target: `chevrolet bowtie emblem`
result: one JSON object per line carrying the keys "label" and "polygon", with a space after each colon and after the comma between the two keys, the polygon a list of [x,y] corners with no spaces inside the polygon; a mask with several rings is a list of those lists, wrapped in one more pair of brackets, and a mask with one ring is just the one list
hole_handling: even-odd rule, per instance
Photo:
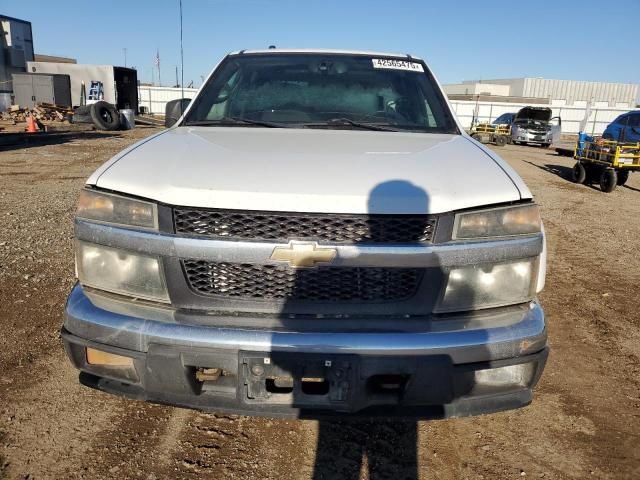
{"label": "chevrolet bowtie emblem", "polygon": [[337,251],[333,248],[326,248],[318,247],[317,243],[300,243],[291,241],[287,246],[276,247],[273,252],[270,258],[275,261],[286,261],[291,266],[295,268],[306,268],[313,267],[320,263],[329,263],[335,258]]}

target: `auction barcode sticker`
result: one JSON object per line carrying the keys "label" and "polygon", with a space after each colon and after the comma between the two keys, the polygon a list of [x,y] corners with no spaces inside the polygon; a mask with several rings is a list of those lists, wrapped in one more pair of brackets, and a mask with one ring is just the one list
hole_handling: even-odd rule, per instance
{"label": "auction barcode sticker", "polygon": [[424,72],[423,68],[421,63],[407,61],[394,59],[383,59],[373,58],[372,61],[373,67],[379,69],[391,69],[412,71],[419,72]]}

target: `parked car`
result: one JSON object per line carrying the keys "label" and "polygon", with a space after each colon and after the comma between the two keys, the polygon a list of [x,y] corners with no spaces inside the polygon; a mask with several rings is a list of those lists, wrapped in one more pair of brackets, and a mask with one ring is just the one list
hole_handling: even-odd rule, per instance
{"label": "parked car", "polygon": [[603,133],[603,137],[606,139],[622,142],[640,142],[640,110],[636,110],[625,113],[616,118],[613,122],[609,124]]}
{"label": "parked car", "polygon": [[504,113],[495,119],[492,123],[492,124],[497,125],[512,125],[515,117],[516,113]]}
{"label": "parked car", "polygon": [[183,100],[167,104],[169,128],[118,153],[91,176],[82,190],[75,222],[77,282],[68,298],[62,335],[65,348],[84,385],[132,398],[199,409],[257,415],[320,417],[326,415],[445,417],[488,413],[527,405],[545,364],[548,352],[544,313],[535,296],[543,288],[546,264],[545,238],[539,211],[526,184],[503,159],[465,133],[426,64],[413,56],[363,52],[268,49],[232,53],[223,59],[182,115]]}
{"label": "parked car", "polygon": [[552,117],[552,110],[547,107],[535,107],[527,106],[514,113],[504,113],[491,123],[496,124],[507,124],[511,125],[511,142],[517,144],[536,144],[546,148],[559,141],[561,130],[561,121],[560,117]]}

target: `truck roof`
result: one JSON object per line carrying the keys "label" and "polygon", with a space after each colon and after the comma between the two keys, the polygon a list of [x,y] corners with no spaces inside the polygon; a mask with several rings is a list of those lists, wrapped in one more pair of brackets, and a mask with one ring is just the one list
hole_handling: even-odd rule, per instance
{"label": "truck roof", "polygon": [[307,53],[312,54],[316,53],[321,54],[340,54],[361,55],[365,55],[400,58],[404,59],[411,58],[420,61],[423,59],[407,54],[403,54],[386,52],[368,51],[353,50],[333,49],[290,49],[271,48],[267,49],[240,50],[232,52],[228,55],[253,54],[280,54],[303,53]]}

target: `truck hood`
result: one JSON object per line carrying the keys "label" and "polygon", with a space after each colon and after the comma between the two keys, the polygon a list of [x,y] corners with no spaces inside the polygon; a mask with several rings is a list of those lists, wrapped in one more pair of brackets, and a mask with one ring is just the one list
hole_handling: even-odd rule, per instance
{"label": "truck hood", "polygon": [[276,129],[245,127],[180,127],[168,130],[134,145],[98,169],[88,180],[88,184],[173,205],[248,210],[349,213],[437,213],[520,200],[531,195],[514,171],[488,150],[464,135],[427,134],[341,130],[299,129]]}

